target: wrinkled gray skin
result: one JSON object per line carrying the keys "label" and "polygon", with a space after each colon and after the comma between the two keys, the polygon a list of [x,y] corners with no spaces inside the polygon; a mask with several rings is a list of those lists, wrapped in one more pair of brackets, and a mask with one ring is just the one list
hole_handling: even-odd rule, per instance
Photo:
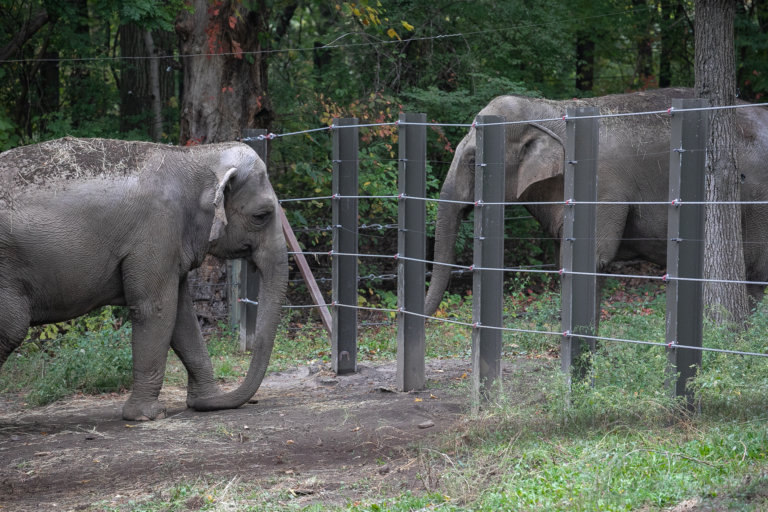
{"label": "wrinkled gray skin", "polygon": [[[626,202],[667,201],[670,140],[669,114],[600,119],[598,159],[598,200]],[[563,164],[564,160],[565,121],[511,125],[506,126],[506,201],[543,202],[564,200]],[[667,206],[633,205],[601,206],[597,207],[597,265],[602,272],[611,261],[639,258],[666,266]],[[673,98],[689,98],[694,96],[690,89],[667,89],[607,96],[586,100],[554,101],[513,96],[496,97],[479,115],[499,115],[510,121],[561,118],[569,107],[598,106],[602,114],[611,113],[667,110]],[[744,108],[735,110],[736,155],[741,179],[741,196],[743,201],[768,200],[768,110],[761,108]],[[768,207],[751,205],[741,207],[747,281],[766,281],[768,277]],[[475,128],[471,130],[458,146],[440,195],[441,199],[474,201]],[[440,202],[435,233],[435,261],[449,263],[455,262],[455,244],[458,226],[469,208]],[[562,237],[563,206],[526,206],[547,233],[558,240]],[[432,315],[438,307],[450,277],[450,267],[435,265],[425,304],[426,313]],[[754,300],[762,298],[763,286],[750,286],[748,291]]]}
{"label": "wrinkled gray skin", "polygon": [[[271,353],[287,279],[287,254],[278,214],[279,204],[267,177],[265,165],[247,145],[231,143],[182,148],[139,142],[67,138],[14,149],[0,155],[0,367],[25,337],[28,327],[71,319],[104,305],[128,305],[132,326],[134,388],[122,411],[126,420],[159,419],[166,413],[158,399],[169,347],[176,352],[189,373],[187,406],[202,411],[239,407],[253,396],[263,379]],[[200,265],[206,253],[222,258],[247,258],[262,277],[257,322],[258,337],[245,381],[235,390],[223,394],[215,383],[212,367],[188,291],[187,272]]]}

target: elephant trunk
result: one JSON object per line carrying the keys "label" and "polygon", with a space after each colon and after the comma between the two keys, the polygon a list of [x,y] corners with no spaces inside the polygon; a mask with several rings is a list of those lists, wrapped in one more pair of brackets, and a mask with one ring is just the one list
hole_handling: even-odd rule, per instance
{"label": "elephant trunk", "polygon": [[257,263],[260,279],[258,300],[259,304],[256,323],[256,338],[248,371],[242,384],[234,390],[216,396],[195,400],[194,409],[200,411],[208,411],[235,408],[240,406],[249,400],[257,391],[265,375],[269,362],[280,317],[282,302],[287,287],[288,277],[288,270],[287,253],[285,253],[275,265],[264,266]]}
{"label": "elephant trunk", "polygon": [[[463,205],[452,203],[441,203],[438,210],[435,233],[434,263],[430,283],[425,301],[425,315],[432,316],[436,311],[441,301],[448,284],[452,268],[438,263],[454,264],[455,260],[455,244],[465,208]],[[446,194],[442,193],[441,197]]]}

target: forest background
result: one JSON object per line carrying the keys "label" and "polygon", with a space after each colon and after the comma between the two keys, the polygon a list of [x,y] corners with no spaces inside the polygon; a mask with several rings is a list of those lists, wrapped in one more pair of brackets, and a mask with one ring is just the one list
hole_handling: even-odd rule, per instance
{"label": "forest background", "polygon": [[[467,123],[494,96],[513,93],[558,99],[634,91],[657,87],[694,85],[694,1],[677,0],[540,0],[536,1],[364,0],[353,2],[310,0],[0,0],[0,150],[68,135],[146,140],[185,145],[237,140],[245,128],[263,128],[278,134],[329,125],[334,117],[358,117],[362,123],[394,121],[400,111],[426,112],[430,122]],[[272,140],[269,152],[270,178],[281,198],[328,196],[331,184],[330,137],[323,132]],[[738,94],[742,100],[761,102],[768,91],[768,3],[762,0],[737,0],[735,30]],[[382,125],[361,131],[361,194],[392,194],[397,184],[396,128]],[[538,235],[535,223],[524,210],[511,209],[507,238],[517,241],[506,264],[537,265],[548,259],[551,243]],[[330,246],[330,206],[320,201],[292,204],[287,213],[304,246]],[[454,148],[464,133],[463,128],[431,127],[428,146],[428,193],[436,196],[448,168]],[[361,225],[386,226],[395,220],[397,204],[360,202]],[[361,252],[394,253],[395,237],[372,231],[361,239]],[[383,279],[372,279],[370,299],[395,300]],[[361,269],[361,275],[386,276],[390,270],[377,263]],[[470,223],[460,245],[468,242]]]}

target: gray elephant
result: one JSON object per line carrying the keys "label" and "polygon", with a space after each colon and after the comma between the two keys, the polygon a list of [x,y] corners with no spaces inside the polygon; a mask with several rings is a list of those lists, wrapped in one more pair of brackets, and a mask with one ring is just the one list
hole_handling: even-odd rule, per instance
{"label": "gray elephant", "polygon": [[[668,196],[668,177],[670,138],[670,115],[665,114],[603,118],[599,127],[598,201],[625,202],[665,201]],[[506,125],[506,201],[547,202],[564,200],[564,182],[563,178],[565,121]],[[639,258],[666,266],[667,207],[646,205],[600,205],[597,211],[597,265],[602,272],[611,261]],[[639,112],[667,110],[673,98],[692,98],[694,93],[689,89],[663,89],[627,94],[612,95],[585,100],[555,101],[514,96],[503,96],[493,99],[479,115],[499,115],[510,121],[561,118],[569,107],[597,106],[601,113]],[[736,152],[741,180],[741,196],[744,201],[768,200],[768,110],[761,108],[736,109],[735,126]],[[768,206],[747,205],[742,208],[745,261],[748,281],[765,281],[768,276]],[[472,128],[458,146],[440,195],[440,199],[473,201],[476,131]],[[436,262],[451,263],[455,261],[454,248],[459,224],[468,207],[451,203],[439,203],[435,235],[435,258]],[[562,236],[563,206],[534,205],[526,207],[544,230],[558,240]],[[436,311],[449,281],[451,267],[435,264],[424,310],[431,315]],[[763,286],[748,286],[751,297],[757,301],[763,296]]]}
{"label": "gray elephant", "polygon": [[[122,411],[126,420],[162,419],[166,411],[158,400],[169,347],[176,352],[188,372],[187,406],[202,411],[239,407],[254,395],[263,379],[271,353],[287,281],[287,252],[278,213],[279,206],[263,163],[252,149],[238,142],[183,148],[150,143],[68,138],[13,149],[0,155],[0,367],[24,339],[29,326],[68,320],[104,305],[123,305],[129,307],[132,330],[134,387]],[[222,258],[245,258],[261,273],[256,345],[244,383],[232,392],[222,393],[214,381],[212,366],[188,293],[187,272],[200,265],[206,253]]]}

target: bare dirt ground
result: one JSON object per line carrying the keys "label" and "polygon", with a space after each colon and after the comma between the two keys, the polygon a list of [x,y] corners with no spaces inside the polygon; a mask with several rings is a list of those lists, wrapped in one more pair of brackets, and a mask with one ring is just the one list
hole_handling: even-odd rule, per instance
{"label": "bare dirt ground", "polygon": [[[395,365],[361,366],[357,374],[337,377],[324,366],[304,367],[267,376],[253,402],[235,410],[201,413],[185,409],[185,389],[165,388],[160,397],[168,408],[168,419],[143,423],[122,421],[120,412],[127,394],[76,397],[41,408],[26,408],[18,396],[0,395],[0,511],[77,510],[120,509],[138,501],[156,499],[179,483],[201,480],[225,482],[235,478],[241,484],[252,483],[258,489],[289,492],[292,503],[338,505],[368,497],[426,489],[413,446],[433,442],[436,434],[458,427],[469,406],[467,379],[471,363],[457,359],[428,362],[428,390],[416,393],[395,392]],[[534,375],[542,367],[542,361],[521,358],[505,362],[504,375]],[[536,394],[520,390],[520,402],[536,400]],[[186,503],[190,511],[201,507],[199,496]]]}

